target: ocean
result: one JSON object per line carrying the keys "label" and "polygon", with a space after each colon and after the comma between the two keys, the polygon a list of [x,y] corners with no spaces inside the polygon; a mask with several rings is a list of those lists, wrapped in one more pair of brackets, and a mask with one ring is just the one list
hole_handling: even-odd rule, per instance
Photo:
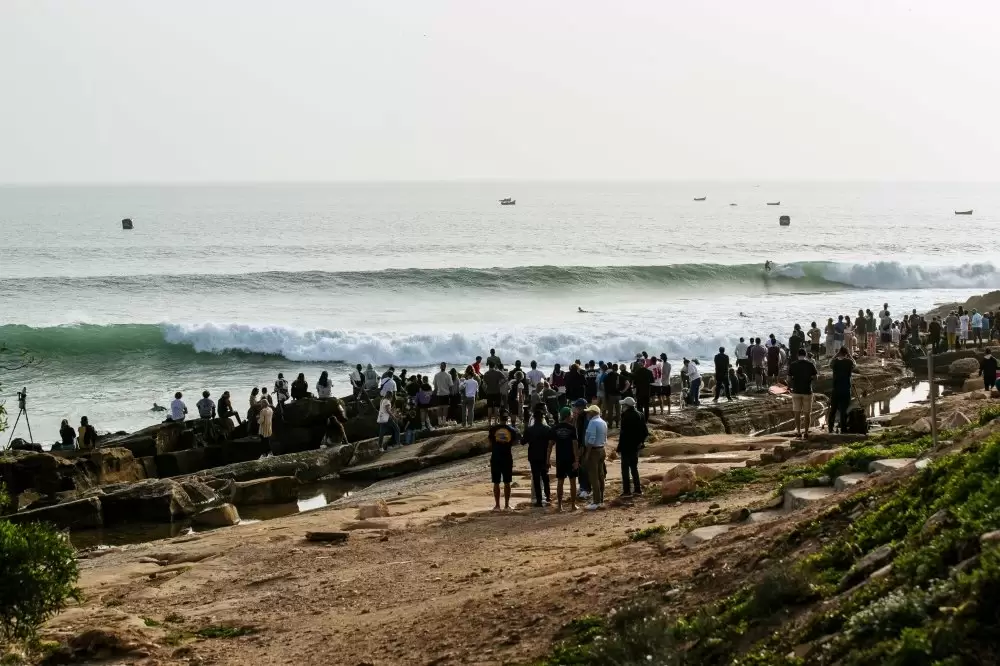
{"label": "ocean", "polygon": [[[346,394],[348,365],[366,363],[420,371],[443,361],[462,367],[494,346],[504,362],[538,360],[543,369],[575,360],[625,360],[639,351],[710,358],[720,345],[731,349],[740,336],[788,335],[793,325],[888,304],[898,314],[1000,288],[1000,275],[989,237],[1000,207],[1000,190],[989,184],[631,183],[453,183],[0,187],[0,342],[35,359],[26,369],[3,373],[1,394],[16,413],[15,391],[26,385],[34,441],[55,442],[61,419],[88,416],[100,432],[139,429],[163,418],[149,409],[182,390],[192,412],[202,390],[231,391],[241,412],[251,388],[304,372],[312,387],[322,369],[328,370],[340,394]],[[791,227],[779,227],[778,215],[790,215]],[[498,198],[515,197],[515,206],[499,206]],[[134,220],[135,230],[121,230],[124,217]],[[762,270],[765,259],[776,263],[771,274]],[[22,420],[15,435],[28,437]],[[971,207],[973,216],[953,215]]]}

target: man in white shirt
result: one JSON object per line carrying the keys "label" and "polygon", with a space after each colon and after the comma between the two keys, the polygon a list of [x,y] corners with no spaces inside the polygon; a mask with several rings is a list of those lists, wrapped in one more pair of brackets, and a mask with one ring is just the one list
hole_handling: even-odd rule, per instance
{"label": "man in white shirt", "polygon": [[959,318],[959,346],[963,347],[967,346],[968,335],[970,326],[970,318],[968,312],[963,312]]}
{"label": "man in white shirt", "polygon": [[479,382],[475,379],[475,375],[470,371],[460,385],[463,402],[462,417],[462,425],[467,426],[472,426],[474,421],[475,404],[479,388]]}
{"label": "man in white shirt", "polygon": [[440,365],[440,371],[436,373],[433,379],[434,400],[433,404],[434,408],[437,413],[437,420],[439,426],[444,424],[450,402],[450,397],[453,381],[446,369],[446,363],[442,362]]}
{"label": "man in white shirt", "polygon": [[608,435],[608,426],[601,416],[601,409],[595,405],[591,405],[584,410],[589,418],[585,432],[583,464],[586,468],[591,488],[591,503],[585,509],[590,510],[596,510],[602,506],[604,500],[605,478],[605,447]]}
{"label": "man in white shirt", "polygon": [[672,365],[668,362],[666,353],[661,353],[660,358],[661,390],[661,394],[665,401],[668,415],[671,413],[671,397],[672,393],[671,380]]}
{"label": "man in white shirt", "polygon": [[525,374],[531,388],[534,389],[544,378],[544,373],[537,368],[537,362],[533,360],[530,363],[531,369]]}
{"label": "man in white shirt", "polygon": [[176,392],[175,397],[170,406],[170,416],[169,421],[183,422],[188,411],[185,404],[182,399],[182,392]]}
{"label": "man in white shirt", "polygon": [[392,402],[389,397],[383,396],[380,402],[379,412],[377,416],[378,430],[378,447],[383,451],[383,439],[386,434],[391,434],[392,438],[389,448],[394,448],[400,445],[400,433],[398,424],[396,423],[392,409]]}

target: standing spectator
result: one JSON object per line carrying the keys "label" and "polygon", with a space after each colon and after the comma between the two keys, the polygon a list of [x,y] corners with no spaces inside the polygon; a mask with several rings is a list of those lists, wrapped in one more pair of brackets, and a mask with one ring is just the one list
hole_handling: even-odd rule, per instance
{"label": "standing spectator", "polygon": [[635,401],[638,411],[642,413],[644,419],[648,421],[650,409],[651,390],[654,378],[653,373],[645,364],[645,361],[636,363],[632,373],[632,380],[635,396]]}
{"label": "standing spectator", "polygon": [[982,345],[983,336],[982,334],[983,328],[983,315],[979,313],[976,309],[973,309],[971,318],[972,338],[978,348]]}
{"label": "standing spectator", "polygon": [[490,348],[490,356],[486,359],[487,366],[491,365],[498,370],[502,370],[503,366],[501,359],[497,355],[495,349]]}
{"label": "standing spectator", "polygon": [[418,388],[416,396],[417,416],[418,423],[425,429],[429,431],[433,429],[430,417],[430,412],[434,403],[433,401],[434,397],[432,388],[426,377],[424,377]]}
{"label": "standing spectator", "polygon": [[466,426],[473,426],[474,420],[475,404],[479,389],[479,384],[477,378],[471,365],[466,369],[465,378],[461,384],[463,404],[463,415],[462,424]]}
{"label": "standing spectator", "polygon": [[552,435],[551,430],[545,422],[543,408],[540,406],[534,410],[533,424],[525,429],[524,440],[528,448],[528,459],[532,476],[532,492],[533,504],[536,508],[551,504],[549,471],[552,443]]}
{"label": "standing spectator", "polygon": [[559,412],[559,423],[552,427],[551,434],[556,460],[557,492],[557,511],[562,511],[564,480],[568,478],[570,487],[570,509],[575,511],[577,494],[576,481],[580,467],[580,445],[574,420],[573,410],[568,407],[562,407]]}
{"label": "standing spectator", "polygon": [[949,351],[957,349],[956,343],[959,326],[959,319],[954,310],[945,318],[945,326],[947,345]]}
{"label": "standing spectator", "polygon": [[361,364],[357,364],[355,370],[351,372],[349,377],[352,388],[353,395],[356,407],[359,406],[360,397],[363,392],[364,384],[364,376],[362,366]]}
{"label": "standing spectator", "polygon": [[621,398],[620,379],[617,364],[612,364],[605,375],[604,383],[604,405],[603,414],[607,422],[612,428],[620,426],[620,402]]}
{"label": "standing spectator", "polygon": [[378,373],[374,370],[373,365],[368,363],[364,372],[364,382],[363,386],[365,391],[373,391],[378,389],[380,384],[379,379],[380,379]]}
{"label": "standing spectator", "polygon": [[195,404],[201,419],[214,419],[216,415],[216,407],[214,402],[210,398],[210,391],[204,390],[202,395],[202,399]]}
{"label": "standing spectator", "polygon": [[800,349],[798,359],[790,364],[789,371],[789,376],[792,392],[792,404],[797,438],[802,436],[801,422],[804,414],[805,426],[805,437],[808,437],[811,424],[812,392],[812,383],[818,373],[815,364],[806,358],[806,353],[804,349]]}
{"label": "standing spectator", "polygon": [[444,425],[447,415],[448,407],[450,403],[453,383],[452,377],[447,371],[447,365],[443,361],[440,365],[440,370],[434,375],[433,382],[433,405],[437,420],[439,426]]}
{"label": "standing spectator", "polygon": [[501,371],[492,363],[488,363],[488,370],[483,376],[483,383],[486,396],[487,405],[488,425],[491,426],[495,423],[499,423],[499,415],[504,407],[504,398],[506,378],[505,374]]}
{"label": "standing spectator", "polygon": [[828,420],[828,431],[833,433],[836,415],[840,414],[840,432],[846,432],[847,424],[847,415],[851,399],[851,390],[852,374],[855,368],[855,360],[843,349],[839,355],[830,362],[833,378],[833,383]]}
{"label": "standing spectator", "polygon": [[488,438],[491,446],[491,454],[490,467],[494,493],[495,505],[492,511],[500,511],[500,482],[504,483],[504,510],[510,510],[510,485],[512,481],[513,471],[512,446],[520,441],[521,435],[516,429],[507,424],[508,415],[505,411],[501,411],[498,416],[498,423],[489,428]]}
{"label": "standing spectator", "polygon": [[535,388],[545,378],[543,372],[537,368],[537,362],[533,359],[530,363],[530,370],[527,372],[526,377],[531,388]]}
{"label": "standing spectator", "polygon": [[258,415],[259,431],[262,444],[266,447],[270,447],[270,439],[273,433],[273,410],[270,404],[261,400],[261,407]]}
{"label": "standing spectator", "polygon": [[866,348],[867,346],[867,322],[864,311],[859,309],[857,317],[855,320],[855,336],[861,352],[867,354]]}
{"label": "standing spectator", "polygon": [[584,460],[591,487],[591,502],[585,509],[590,510],[597,510],[603,505],[605,484],[605,469],[604,462],[608,428],[607,424],[601,417],[601,409],[594,405],[590,405],[585,411],[589,416],[585,437],[585,449]]}
{"label": "standing spectator", "polygon": [[[716,384],[713,402],[718,402],[722,389],[728,401],[732,400],[731,388],[729,379],[730,359],[725,352],[725,347],[719,347],[719,353],[715,355],[714,359]],[[793,334],[792,339],[797,339]]]}
{"label": "standing spectator", "polygon": [[991,349],[987,348],[983,358],[980,362],[980,366],[978,374],[983,377],[985,389],[990,392],[995,385],[997,378],[998,364],[997,359],[992,356]]}
{"label": "standing spectator", "polygon": [[623,488],[623,496],[640,495],[641,491],[638,469],[638,452],[642,447],[648,437],[648,429],[646,421],[636,408],[636,401],[631,398],[625,398],[622,402],[622,420],[617,449],[620,456]]}
{"label": "standing spectator", "polygon": [[[696,407],[700,405],[700,395],[702,380],[698,364],[697,359],[693,359],[687,363],[686,367],[689,386],[687,401],[689,404]],[[758,344],[757,347],[766,354],[766,350]]]}
{"label": "standing spectator", "polygon": [[392,437],[389,447],[392,448],[398,447],[400,443],[400,431],[399,426],[396,420],[392,405],[392,401],[388,396],[383,396],[380,401],[380,408],[377,416],[378,432],[378,446],[380,450],[386,450],[383,446],[384,436],[389,433]]}

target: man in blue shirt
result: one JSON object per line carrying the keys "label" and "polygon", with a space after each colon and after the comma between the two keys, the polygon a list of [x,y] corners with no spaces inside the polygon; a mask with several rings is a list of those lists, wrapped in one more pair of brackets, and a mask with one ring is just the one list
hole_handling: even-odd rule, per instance
{"label": "man in blue shirt", "polygon": [[584,410],[589,419],[585,433],[584,462],[591,488],[591,503],[585,509],[594,511],[603,505],[605,482],[605,444],[607,443],[608,429],[607,423],[601,418],[601,409],[595,405],[591,405]]}

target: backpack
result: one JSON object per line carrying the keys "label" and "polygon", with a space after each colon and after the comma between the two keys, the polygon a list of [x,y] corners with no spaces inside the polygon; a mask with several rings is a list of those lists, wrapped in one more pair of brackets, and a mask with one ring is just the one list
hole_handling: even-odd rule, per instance
{"label": "backpack", "polygon": [[848,433],[866,435],[868,432],[868,424],[866,412],[862,407],[855,407],[850,409],[847,415],[847,424],[843,431]]}

